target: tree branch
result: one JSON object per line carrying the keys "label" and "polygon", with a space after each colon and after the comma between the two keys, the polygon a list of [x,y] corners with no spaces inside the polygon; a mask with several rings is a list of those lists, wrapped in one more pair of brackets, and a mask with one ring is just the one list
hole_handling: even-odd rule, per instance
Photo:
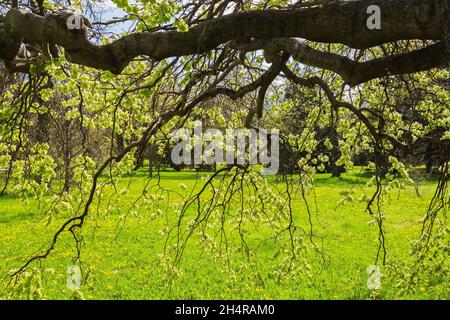
{"label": "tree branch", "polygon": [[371,60],[364,62],[357,62],[346,57],[334,53],[319,51],[297,40],[293,39],[261,40],[259,39],[244,43],[234,43],[232,47],[246,51],[253,51],[261,49],[273,51],[285,51],[290,53],[295,60],[306,65],[332,71],[340,75],[345,82],[351,86],[355,86],[373,79],[380,78],[385,76],[407,74],[429,70],[450,63],[450,54],[443,42],[439,42],[418,50]]}
{"label": "tree branch", "polygon": [[[7,15],[9,30],[15,37],[30,43],[53,43],[65,48],[68,58],[74,63],[118,73],[134,58],[142,55],[157,60],[177,56],[182,56],[203,53],[229,41],[253,38],[269,39],[297,37],[317,42],[330,43],[341,43],[354,48],[363,49],[393,41],[415,39],[442,40],[444,23],[443,16],[439,14],[442,6],[450,0],[360,0],[342,2],[320,8],[308,8],[296,10],[268,10],[239,12],[212,19],[193,26],[186,32],[171,31],[134,33],[123,37],[107,45],[99,46],[87,41],[86,30],[76,31],[66,29],[67,12],[43,17],[16,9],[10,10]],[[366,27],[367,7],[374,4],[380,6],[382,13],[382,30],[370,30]]]}

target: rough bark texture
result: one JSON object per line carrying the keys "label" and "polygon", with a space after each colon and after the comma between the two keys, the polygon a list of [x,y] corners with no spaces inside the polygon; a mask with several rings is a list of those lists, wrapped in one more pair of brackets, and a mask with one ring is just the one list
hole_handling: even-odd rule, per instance
{"label": "rough bark texture", "polygon": [[[442,41],[444,37],[444,30],[449,24],[443,13],[444,7],[449,5],[450,0],[358,0],[338,3],[319,8],[308,8],[296,10],[269,10],[242,12],[223,16],[195,25],[186,32],[169,31],[161,32],[146,32],[130,34],[107,45],[99,46],[87,41],[86,30],[75,31],[66,29],[67,12],[44,17],[11,8],[6,17],[6,32],[0,33],[0,58],[7,60],[14,56],[21,41],[40,44],[44,42],[55,44],[64,48],[69,59],[74,63],[118,73],[136,56],[146,56],[158,60],[170,57],[196,54],[205,52],[232,40],[243,41],[254,38],[261,39],[300,38],[323,43],[341,43],[353,48],[363,49],[395,41],[416,39]],[[390,73],[394,74],[421,71],[449,62],[449,55],[443,42],[409,55],[392,57],[359,64],[345,58],[325,54],[312,57],[304,54],[306,49],[287,43],[284,47],[302,62],[331,69],[342,75],[349,83],[356,84]],[[382,30],[369,30],[366,25],[368,16],[367,7],[374,4],[380,6],[382,14]],[[419,58],[422,63],[413,63]]]}
{"label": "rough bark texture", "polygon": [[316,50],[294,39],[277,39],[275,40],[258,40],[245,43],[236,43],[233,47],[246,51],[253,51],[259,49],[275,51],[284,51],[289,52],[294,59],[303,64],[323,69],[332,71],[338,74],[350,85],[354,86],[368,81],[374,79],[389,75],[395,75],[408,74],[427,70],[444,65],[450,62],[450,55],[444,42],[438,42],[421,49],[376,59],[364,62],[356,62],[347,57],[333,53]]}

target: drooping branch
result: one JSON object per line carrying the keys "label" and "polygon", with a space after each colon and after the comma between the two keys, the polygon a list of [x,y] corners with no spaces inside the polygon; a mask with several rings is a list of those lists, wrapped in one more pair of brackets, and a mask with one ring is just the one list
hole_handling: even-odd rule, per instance
{"label": "drooping branch", "polygon": [[[186,32],[171,31],[134,33],[123,37],[107,45],[100,46],[87,41],[86,30],[68,30],[66,25],[67,13],[42,17],[29,12],[13,9],[7,14],[8,34],[29,43],[54,43],[64,48],[70,60],[78,64],[119,73],[136,56],[146,56],[158,60],[170,57],[196,54],[205,52],[232,40],[243,40],[252,38],[271,39],[296,37],[323,43],[341,43],[353,48],[363,49],[393,41],[413,39],[443,40],[444,28],[448,23],[443,21],[442,9],[450,0],[360,0],[340,2],[323,7],[294,10],[268,10],[241,12],[231,14],[216,18],[194,25]],[[382,30],[369,30],[366,25],[368,16],[367,9],[368,5],[379,5],[382,13]]]}
{"label": "drooping branch", "polygon": [[[278,75],[289,58],[289,54],[284,54],[275,57],[272,65],[266,72],[257,79],[236,91],[225,87],[217,87],[211,88],[188,103],[182,98],[175,108],[167,110],[160,117],[152,122],[142,134],[138,140],[130,143],[116,155],[112,155],[101,164],[94,174],[88,197],[80,214],[73,217],[65,221],[55,233],[52,238],[48,247],[43,251],[30,258],[19,268],[12,274],[11,279],[19,275],[27,269],[29,265],[36,261],[44,259],[54,250],[58,240],[63,233],[68,231],[74,235],[77,228],[81,229],[85,222],[94,199],[100,177],[111,164],[115,162],[119,162],[130,152],[135,148],[139,148],[143,150],[152,136],[173,118],[185,116],[196,107],[202,103],[217,96],[222,95],[226,96],[234,100],[244,97],[245,95],[262,87],[270,85]],[[197,81],[195,76],[186,86],[190,90]],[[204,76],[199,74],[200,78]]]}

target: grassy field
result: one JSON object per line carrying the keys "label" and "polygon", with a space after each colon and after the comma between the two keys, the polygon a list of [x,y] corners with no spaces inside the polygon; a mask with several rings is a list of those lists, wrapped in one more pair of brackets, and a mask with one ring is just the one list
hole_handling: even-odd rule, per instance
{"label": "grassy field", "polygon": [[[94,207],[83,230],[84,242],[81,255],[84,268],[89,271],[89,275],[81,290],[86,299],[286,299],[366,299],[373,298],[394,299],[401,298],[424,299],[449,298],[448,282],[442,281],[425,288],[419,288],[418,293],[399,296],[394,280],[386,276],[382,278],[382,288],[375,294],[366,288],[367,267],[373,264],[377,247],[377,229],[368,213],[364,212],[364,204],[358,201],[339,205],[339,201],[343,198],[342,191],[353,188],[356,199],[364,191],[371,192],[365,185],[367,179],[348,173],[340,179],[331,177],[327,174],[317,175],[315,182],[315,201],[312,194],[307,195],[313,210],[314,239],[321,247],[323,255],[311,250],[306,257],[310,266],[310,273],[282,279],[273,276],[274,262],[279,243],[269,241],[259,249],[260,254],[259,275],[246,261],[246,255],[237,251],[231,258],[231,266],[225,266],[226,262],[218,253],[204,247],[200,238],[196,236],[189,241],[176,277],[168,284],[162,255],[166,238],[160,233],[171,219],[172,204],[181,199],[196,185],[198,174],[194,172],[161,172],[161,187],[178,191],[170,196],[164,194],[149,206],[136,210],[126,211],[140,195],[145,182],[143,171],[130,185],[126,178],[119,181],[118,189],[128,188],[129,192],[116,201],[110,199],[108,214],[104,213],[106,204]],[[8,273],[21,265],[26,259],[47,246],[53,234],[67,217],[62,214],[50,220],[35,200],[7,197],[0,198],[0,295],[8,283]],[[420,198],[412,186],[392,195],[384,207],[386,240],[389,262],[401,260],[408,254],[412,240],[417,238],[420,228],[419,220],[425,211],[434,190],[435,182],[424,182],[419,186]],[[74,293],[66,287],[67,276],[66,271],[76,253],[73,237],[65,233],[50,256],[42,262],[42,297],[49,299],[71,299]],[[300,194],[294,194],[292,203],[295,223],[309,229],[309,219]],[[271,178],[271,184],[282,188],[284,183]],[[255,231],[261,237],[267,231],[263,228]],[[155,218],[155,212],[163,213]]]}

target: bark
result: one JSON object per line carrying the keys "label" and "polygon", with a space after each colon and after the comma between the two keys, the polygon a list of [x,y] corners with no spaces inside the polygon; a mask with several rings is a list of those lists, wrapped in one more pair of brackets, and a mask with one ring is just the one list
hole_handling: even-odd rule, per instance
{"label": "bark", "polygon": [[431,174],[433,170],[433,158],[434,154],[433,145],[432,143],[429,143],[426,148],[425,156],[426,168],[426,172],[427,174]]}
{"label": "bark", "polygon": [[[170,57],[190,55],[206,52],[232,40],[291,38],[295,37],[323,43],[341,43],[353,48],[364,49],[394,41],[415,39],[424,40],[444,40],[444,30],[449,24],[443,13],[445,6],[449,6],[450,0],[360,0],[340,2],[320,8],[308,8],[296,10],[266,10],[242,12],[227,15],[209,20],[191,27],[187,32],[168,31],[160,32],[145,32],[129,34],[107,45],[99,46],[87,41],[86,30],[76,31],[68,30],[66,26],[67,12],[44,17],[12,8],[6,16],[6,34],[0,35],[1,50],[0,55],[3,59],[9,59],[17,50],[18,40],[30,43],[40,44],[44,42],[55,44],[64,48],[69,59],[74,63],[118,73],[135,57],[144,56],[157,60]],[[365,26],[368,16],[366,12],[369,5],[379,5],[382,13],[382,30],[370,30]],[[440,51],[441,61],[444,54]]]}
{"label": "bark", "polygon": [[333,127],[330,127],[329,136],[333,147],[330,153],[330,170],[333,178],[334,177],[340,177],[343,172],[344,174],[345,170],[345,169],[342,165],[338,165],[336,164],[338,160],[339,160],[341,156],[341,152],[339,147],[338,134],[337,130],[335,126],[331,126]]}
{"label": "bark", "polygon": [[390,75],[396,75],[409,74],[417,72],[424,71],[450,63],[450,54],[447,50],[445,42],[439,42],[418,50],[371,60],[364,62],[356,62],[347,57],[333,53],[316,50],[305,44],[293,39],[278,39],[266,41],[262,40],[252,41],[247,43],[235,44],[234,47],[246,51],[252,51],[260,49],[275,51],[284,51],[289,52],[296,61],[311,66],[332,71],[340,75],[345,82],[351,86],[355,86],[368,81]]}

